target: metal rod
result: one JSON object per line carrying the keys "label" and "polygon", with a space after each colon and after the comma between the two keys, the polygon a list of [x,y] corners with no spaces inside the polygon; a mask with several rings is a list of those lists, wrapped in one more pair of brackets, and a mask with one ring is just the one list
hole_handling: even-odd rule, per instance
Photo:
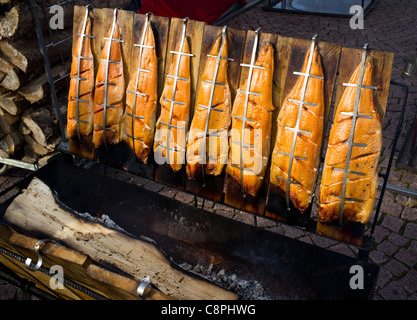
{"label": "metal rod", "polygon": [[103,132],[103,136],[104,144],[107,151],[106,134],[106,117],[107,101],[108,81],[109,63],[110,59],[111,49],[116,22],[117,16],[117,8],[115,8],[114,11],[114,16],[110,35],[110,38],[107,40],[110,41],[107,54],[107,60],[105,73],[104,94],[104,101],[103,106],[104,104],[103,115],[103,124],[102,128]]}
{"label": "metal rod", "polygon": [[170,143],[170,135],[172,118],[174,103],[176,103],[175,98],[176,89],[178,78],[179,69],[182,55],[187,55],[189,56],[190,54],[183,53],[184,42],[186,41],[186,31],[187,23],[189,18],[187,17],[183,19],[183,25],[180,45],[179,52],[175,51],[171,51],[172,54],[177,54],[177,62],[175,70],[175,74],[172,95],[170,101],[171,103],[169,117],[169,121],[167,131],[166,144],[167,156],[168,164],[170,164],[170,150],[172,149],[176,150],[178,149],[172,148],[171,149],[169,145]]}
{"label": "metal rod", "polygon": [[[149,28],[151,28],[149,21],[149,19],[150,13],[147,13],[143,29],[140,45],[138,45],[139,49],[139,54],[138,58],[137,71],[135,82],[134,96],[132,108],[131,121],[131,133],[133,149],[133,152],[136,153],[135,143],[134,124],[134,120],[136,116],[135,113],[136,104],[137,92],[139,95],[138,89],[139,77],[140,71],[144,71],[141,67],[142,57],[145,39],[146,33],[149,24]],[[141,93],[139,94],[145,96],[147,96],[145,94]],[[142,143],[144,144],[143,140]]]}
{"label": "metal rod", "polygon": [[[207,115],[206,119],[204,135],[203,144],[201,152],[202,152],[201,160],[201,167],[203,178],[203,187],[205,187],[205,174],[204,165],[206,161],[206,149],[207,135],[211,112],[212,108],[213,100],[217,79],[219,69],[222,55],[222,51],[225,44],[227,40],[226,35],[227,26],[224,26],[222,30],[221,37],[221,42],[220,47],[218,53],[216,57],[216,62],[214,74],[211,83],[211,89],[210,93],[209,102],[207,106]],[[204,156],[204,162],[203,159],[203,154]]]}
{"label": "metal rod", "polygon": [[[398,140],[400,135],[406,107],[408,96],[408,86],[402,83],[391,81],[390,84],[403,87],[404,91],[403,103],[400,117],[398,121],[397,129],[394,140],[390,155],[389,160],[385,174],[383,183],[381,187],[378,204],[377,205],[373,224],[372,225],[370,233],[370,237],[374,233],[375,227],[378,219],[381,206],[384,194],[387,187],[391,187],[388,183],[388,179],[395,153]],[[398,191],[402,191],[397,187],[392,185],[392,190],[393,192]]]}
{"label": "metal rod", "polygon": [[358,112],[361,93],[362,81],[363,83],[364,69],[368,45],[366,42],[363,48],[359,74],[354,108],[352,116],[352,122],[351,126],[350,135],[348,139],[348,147],[344,172],[341,196],[339,218],[339,225],[342,226],[343,224],[343,217],[344,207],[346,199],[346,192],[349,173],[350,162],[351,160],[352,146],[353,142],[357,116]]}
{"label": "metal rod", "polygon": [[37,6],[34,0],[30,0],[30,5],[29,5],[34,22],[39,45],[40,52],[42,56],[47,77],[49,87],[50,87],[52,102],[53,102],[54,112],[56,119],[57,119],[62,140],[65,141],[67,140],[64,128],[63,122],[59,108],[60,108],[53,79],[51,68],[48,56],[42,29],[37,10]]}
{"label": "metal rod", "polygon": [[246,193],[244,188],[243,175],[243,153],[244,135],[246,122],[247,108],[249,99],[250,87],[254,68],[259,66],[255,66],[255,61],[259,38],[259,32],[261,28],[255,29],[255,35],[254,44],[252,49],[251,62],[249,65],[245,64],[241,64],[241,66],[249,68],[249,72],[247,82],[247,89],[245,93],[245,97],[244,112],[242,120],[242,126],[241,139],[240,144],[241,142],[240,155],[240,174],[243,196],[246,197]]}
{"label": "metal rod", "polygon": [[81,136],[79,122],[79,93],[80,75],[82,51],[82,49],[84,42],[84,36],[86,28],[86,25],[88,17],[89,11],[88,6],[86,6],[85,13],[81,34],[80,33],[81,40],[81,44],[79,48],[77,57],[78,61],[78,66],[76,82],[76,114],[77,132],[80,143],[81,141]]}
{"label": "metal rod", "polygon": [[298,160],[306,161],[308,159],[298,157],[296,158],[294,154],[296,141],[298,134],[298,132],[302,132],[311,134],[311,132],[307,132],[299,128],[303,107],[308,80],[310,76],[310,72],[316,43],[317,34],[315,34],[312,39],[306,72],[302,73],[294,72],[294,74],[299,74],[304,76],[304,80],[300,99],[298,102],[299,106],[296,124],[295,123],[295,127],[290,130],[293,131],[293,138],[292,143],[291,152],[289,156],[289,164],[287,177],[286,190],[286,201],[287,211],[291,210],[290,205],[290,186],[292,182],[291,175],[293,163],[294,158]]}

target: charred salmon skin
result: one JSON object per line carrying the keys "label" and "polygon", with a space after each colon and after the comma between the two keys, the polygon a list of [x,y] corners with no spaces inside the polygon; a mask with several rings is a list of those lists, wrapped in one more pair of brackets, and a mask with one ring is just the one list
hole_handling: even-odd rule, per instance
{"label": "charred salmon skin", "polygon": [[94,103],[93,99],[94,91],[94,65],[93,56],[91,48],[91,24],[87,9],[86,19],[79,34],[74,50],[70,74],[70,82],[68,99],[67,122],[67,134],[69,139],[78,137],[80,140],[82,136],[87,136],[92,133],[93,127],[93,121]]}
{"label": "charred salmon skin", "polygon": [[108,32],[105,41],[103,49],[100,56],[100,61],[96,78],[94,100],[94,122],[93,143],[97,149],[104,144],[107,148],[107,144],[116,144],[120,142],[120,127],[123,114],[125,85],[121,44],[120,31],[115,17],[113,23]]}
{"label": "charred salmon skin", "polygon": [[[377,167],[382,144],[381,121],[374,103],[372,84],[373,66],[372,59],[368,56],[364,65],[362,87],[360,94],[356,123],[353,128],[353,115],[357,91],[357,86],[347,86],[344,90],[334,116],[334,122],[331,128],[320,187],[318,215],[321,223],[329,223],[340,221],[341,205],[343,203],[342,222],[358,222],[363,224],[367,222],[372,211],[377,188],[378,176]],[[359,64],[349,80],[349,84],[358,84],[361,66]],[[348,148],[351,137],[352,130],[353,134],[350,159],[348,159]],[[342,203],[342,194],[344,183],[346,192]]]}
{"label": "charred salmon skin", "polygon": [[253,68],[252,78],[248,85],[248,78],[239,89],[233,104],[232,115],[232,122],[229,140],[229,154],[226,172],[238,182],[243,188],[246,193],[255,197],[262,185],[270,152],[270,144],[272,121],[272,115],[274,108],[272,101],[272,89],[274,62],[274,49],[272,45],[268,43],[261,49],[255,64],[258,68]]}
{"label": "charred salmon skin", "polygon": [[228,147],[227,133],[231,122],[231,95],[227,75],[228,60],[227,59],[228,51],[227,40],[225,34],[221,34],[216,40],[208,56],[201,80],[193,118],[190,128],[187,147],[187,163],[186,168],[187,174],[190,179],[194,179],[203,172],[202,165],[204,165],[204,173],[216,176],[220,175],[227,161]]}
{"label": "charred salmon skin", "polygon": [[126,98],[126,108],[123,116],[122,131],[122,138],[136,154],[137,158],[146,164],[147,163],[149,154],[152,148],[156,119],[157,97],[157,59],[155,47],[155,39],[149,20],[144,26],[144,30],[142,34],[141,46],[137,58],[136,67],[133,72],[127,87]]}
{"label": "charred salmon skin", "polygon": [[[307,71],[310,57],[310,49],[304,61],[302,73],[310,73],[306,83],[305,75],[300,75],[296,83],[285,99],[278,116],[277,132],[274,149],[271,160],[270,182],[279,188],[288,199],[303,214],[309,206],[315,189],[319,165],[323,133],[324,101],[324,76],[319,53],[316,47],[313,52],[309,71]],[[288,174],[291,181],[287,187]],[[302,95],[305,84],[304,97]]]}
{"label": "charred salmon skin", "polygon": [[176,52],[181,52],[186,54],[173,54],[173,58],[166,78],[162,95],[160,99],[161,109],[161,113],[156,124],[156,128],[154,146],[154,155],[156,163],[161,164],[168,163],[174,171],[179,171],[182,167],[185,161],[186,135],[186,131],[188,127],[190,108],[191,89],[190,70],[190,51],[187,36],[177,46]]}

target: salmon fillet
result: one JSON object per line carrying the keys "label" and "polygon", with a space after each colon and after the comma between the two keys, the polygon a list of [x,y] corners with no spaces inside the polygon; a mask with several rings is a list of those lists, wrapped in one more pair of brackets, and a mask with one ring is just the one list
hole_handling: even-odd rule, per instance
{"label": "salmon fillet", "polygon": [[86,136],[92,133],[93,127],[93,118],[94,104],[93,100],[94,88],[94,63],[92,54],[90,37],[91,33],[91,21],[88,17],[82,27],[80,34],[84,33],[88,37],[78,36],[73,55],[70,74],[70,82],[68,99],[67,120],[67,134],[69,139],[77,137],[81,140],[81,136]]}
{"label": "salmon fillet", "polygon": [[[93,142],[96,148],[109,144],[116,144],[120,142],[120,126],[122,119],[124,106],[123,101],[125,89],[125,85],[121,47],[120,36],[119,27],[116,20],[108,31],[104,46],[100,56],[100,61],[96,78],[94,100],[94,121]],[[117,40],[110,41],[111,37]],[[107,86],[107,95],[104,94]]]}
{"label": "salmon fillet", "polygon": [[[159,164],[168,163],[174,171],[179,171],[184,163],[185,159],[186,133],[188,126],[190,107],[191,86],[190,85],[190,56],[184,55],[174,54],[166,79],[162,95],[160,99],[161,107],[161,113],[156,124],[155,140],[154,145],[154,153],[155,161]],[[176,51],[190,54],[187,36],[185,38],[181,49],[181,43],[179,43]],[[175,79],[175,75],[178,70],[177,76],[182,79]]]}
{"label": "salmon fillet", "polygon": [[[272,115],[274,108],[272,101],[272,88],[274,61],[274,50],[271,44],[267,43],[261,50],[255,63],[256,66],[262,67],[265,69],[254,68],[252,78],[248,87],[248,78],[245,82],[239,89],[234,102],[232,112],[232,120],[231,131],[229,139],[229,154],[226,172],[238,182],[243,188],[245,193],[256,196],[262,184],[264,177],[270,151],[270,140],[272,121]],[[246,117],[246,121],[243,120],[245,108],[246,91],[248,90],[253,93],[260,93],[260,95],[249,94],[248,99]],[[242,142],[242,131],[245,133]],[[241,153],[241,145],[243,142],[243,149]]]}
{"label": "salmon fillet", "polygon": [[[378,176],[377,167],[382,143],[381,122],[373,101],[373,90],[369,88],[362,88],[358,108],[358,115],[354,129],[353,143],[358,145],[352,145],[349,169],[349,173],[346,178],[346,185],[345,200],[343,204],[343,222],[357,222],[365,224],[368,220],[372,211],[377,188]],[[348,143],[353,121],[351,114],[354,110],[357,88],[347,86],[343,92],[334,117],[334,122],[330,131],[329,142],[324,165],[319,198],[319,218],[321,223],[331,223],[340,219],[341,199],[344,181],[346,162],[348,155]],[[368,56],[364,66],[363,85],[372,87],[372,75],[373,71],[372,60]],[[359,64],[348,83],[357,84],[359,80],[360,68]]]}
{"label": "salmon fillet", "polygon": [[[202,173],[202,165],[204,165],[204,173],[216,176],[220,175],[227,161],[228,149],[227,132],[231,122],[231,96],[230,89],[227,77],[227,70],[228,62],[227,58],[228,52],[227,40],[225,35],[220,35],[215,42],[209,54],[201,80],[193,118],[190,128],[187,147],[187,163],[186,168],[187,174],[190,179],[194,179]],[[220,52],[220,59],[217,58]],[[208,106],[210,106],[210,116]],[[216,69],[217,61],[219,62]]]}
{"label": "salmon fillet", "polygon": [[[305,76],[300,75],[296,83],[286,98],[279,112],[276,140],[271,160],[271,166],[270,181],[287,195],[287,182],[289,170],[291,182],[289,188],[289,199],[300,212],[304,213],[310,204],[315,187],[318,172],[323,132],[324,100],[324,76],[320,58],[317,48],[314,49],[309,74],[317,76],[322,78],[308,77],[304,97],[301,96],[305,80]],[[302,70],[306,74],[310,55],[310,49],[306,56]],[[297,127],[297,118],[300,113],[300,119],[296,137],[293,129]],[[308,102],[302,106],[300,111],[300,101]],[[294,144],[294,158],[290,157]]]}
{"label": "salmon fillet", "polygon": [[[136,69],[132,74],[127,88],[126,97],[126,108],[123,116],[122,131],[122,138],[131,148],[139,159],[146,164],[153,142],[156,118],[157,98],[157,60],[154,36],[151,25],[149,22],[144,27],[144,33],[142,42],[145,47],[140,48],[136,64]],[[139,72],[137,69],[144,70]],[[134,144],[132,138],[134,136]]]}

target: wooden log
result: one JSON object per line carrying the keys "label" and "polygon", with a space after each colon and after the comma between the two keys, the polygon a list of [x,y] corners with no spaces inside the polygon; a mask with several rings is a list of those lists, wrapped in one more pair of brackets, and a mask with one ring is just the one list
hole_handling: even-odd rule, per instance
{"label": "wooden log", "polygon": [[9,113],[9,114],[14,115],[22,114],[25,109],[30,105],[28,101],[21,96],[17,94],[14,92],[8,92],[4,94],[0,94],[0,108],[1,108]]}
{"label": "wooden log", "polygon": [[34,140],[42,146],[51,148],[55,147],[54,142],[57,132],[57,128],[54,122],[54,117],[51,111],[46,107],[35,108],[31,108],[27,110],[23,113],[22,120],[29,130],[32,132]]}
{"label": "wooden log", "polygon": [[39,156],[30,146],[26,145],[24,147],[24,157],[20,160],[26,163],[34,164],[37,163]]}
{"label": "wooden log", "polygon": [[25,155],[26,153],[26,149],[31,150],[37,155],[40,156],[44,156],[53,151],[53,149],[46,147],[42,145],[35,141],[31,134],[26,134],[28,135],[24,135],[24,139],[26,144],[25,147]]}
{"label": "wooden log", "polygon": [[10,132],[16,131],[19,126],[19,124],[21,117],[18,115],[12,115],[0,108],[0,130],[6,134],[12,133]]}
{"label": "wooden log", "polygon": [[115,268],[131,276],[137,281],[149,275],[151,282],[164,293],[174,298],[190,300],[195,299],[238,299],[237,295],[200,278],[195,277],[191,274],[182,272],[181,269],[168,260],[153,242],[146,241],[132,236],[128,233],[107,227],[102,224],[88,220],[70,210],[57,202],[48,186],[35,177],[25,191],[15,198],[4,214],[4,221],[29,233],[56,240],[71,248],[89,256],[95,261]]}
{"label": "wooden log", "polygon": [[10,72],[14,67],[14,65],[7,60],[4,56],[0,54],[0,71],[6,73],[6,74]]}
{"label": "wooden log", "polygon": [[[46,73],[43,73],[32,81],[23,86],[18,89],[18,93],[31,103],[39,103],[43,102],[45,98],[49,98],[50,89]],[[58,64],[52,67],[51,70],[52,76],[55,81],[63,77],[69,73],[70,67],[70,61],[66,61],[65,65]],[[66,82],[65,83],[65,78],[60,81],[54,82],[55,90],[58,90],[62,88]]]}
{"label": "wooden log", "polygon": [[23,136],[19,131],[15,131],[11,133],[6,135],[1,141],[0,139],[0,148],[4,151],[8,153],[10,155],[12,155],[22,147],[24,139],[23,140]]}
{"label": "wooden log", "polygon": [[[8,61],[27,74],[43,65],[43,59],[39,47],[38,41],[36,37],[32,37],[29,39],[24,39],[0,41],[0,49],[3,55]],[[50,35],[45,33],[44,37],[47,45],[53,41],[55,43],[61,40],[68,39],[70,40],[64,41],[59,45],[48,47],[47,53],[51,66],[61,61],[61,52],[62,54],[62,58],[68,58],[71,54],[72,40],[71,42],[72,30],[72,26],[70,28],[59,31],[59,39],[54,34],[54,39],[50,39]]]}

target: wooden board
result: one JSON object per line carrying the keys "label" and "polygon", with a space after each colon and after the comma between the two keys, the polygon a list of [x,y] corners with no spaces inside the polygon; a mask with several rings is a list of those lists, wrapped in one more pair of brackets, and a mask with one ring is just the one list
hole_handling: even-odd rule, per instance
{"label": "wooden board", "polygon": [[[373,58],[373,85],[379,87],[374,93],[374,102],[380,117],[383,124],[385,114],[389,90],[394,55],[393,53],[368,50],[367,54]],[[362,243],[365,229],[363,224],[357,223],[350,223],[341,227],[338,225],[324,225],[318,221],[316,231],[317,233],[360,246]],[[342,83],[347,83],[357,66],[361,63],[362,49],[342,48],[336,94],[335,103],[335,109],[345,88]]]}
{"label": "wooden board", "polygon": [[[228,55],[233,61],[228,61],[228,80],[231,93],[231,102],[233,103],[238,87],[240,75],[240,65],[247,32],[241,30],[227,29]],[[225,169],[224,168],[222,174],[218,176],[206,175],[202,175],[193,180],[186,177],[186,190],[200,196],[217,201],[223,201],[223,193],[225,177],[226,177]],[[204,32],[201,53],[197,93],[199,90],[201,78],[205,67],[208,55],[215,41],[221,34],[223,28],[209,25],[206,25]]]}
{"label": "wooden board", "polygon": [[[192,118],[196,96],[200,63],[201,52],[205,23],[203,22],[192,20],[188,20],[186,30],[186,38],[187,36],[190,51],[193,56],[190,60],[191,84],[191,94],[189,122],[185,132],[188,132],[188,128]],[[168,164],[164,164],[156,166],[155,171],[154,180],[161,183],[183,190],[185,189],[186,176],[185,163],[179,171],[174,172]],[[183,25],[183,19],[176,18],[172,18],[171,21],[168,40],[167,54],[165,64],[165,69],[167,71],[173,60],[174,55],[170,51],[175,51],[178,44],[181,40]]]}
{"label": "wooden board", "polygon": [[[280,82],[280,92],[279,96],[280,106],[284,103],[285,98],[292,89],[298,79],[299,76],[292,74],[296,71],[301,72],[305,58],[311,46],[311,40],[282,37],[279,37],[278,42],[279,51],[285,53],[281,55],[282,72]],[[324,105],[325,109],[324,114],[323,141],[324,141],[334,91],[339,64],[340,55],[342,49],[339,45],[322,42],[317,39],[316,41],[321,59],[324,76]],[[281,221],[306,228],[311,225],[310,217],[311,205],[305,214],[301,214],[290,202],[291,209],[289,212],[286,206],[285,193],[271,183],[269,187],[267,209],[266,207],[265,216]],[[272,132],[271,151],[275,145],[277,130],[277,121],[280,108],[274,112],[273,128]],[[324,146],[322,144],[322,151]]]}
{"label": "wooden board", "polygon": [[[266,202],[269,180],[269,160],[263,183],[256,197],[249,195],[243,195],[241,186],[235,179],[227,175],[226,184],[225,203],[238,209],[262,215],[264,214]],[[274,49],[274,77],[272,91],[274,93],[273,98],[274,107],[277,108],[277,102],[279,98],[276,91],[278,82],[276,80],[280,75],[280,71],[278,58],[279,52],[277,43],[278,39],[278,36],[273,34],[260,32],[257,53],[264,47],[266,43],[270,43]],[[241,63],[250,64],[255,37],[255,31],[248,31],[242,61]],[[248,76],[249,69],[242,66],[239,82],[239,87],[243,85]]]}
{"label": "wooden board", "polygon": [[175,299],[193,300],[218,299],[234,300],[239,297],[235,294],[192,274],[186,273],[166,257],[152,241],[137,238],[121,230],[107,227],[103,224],[86,219],[70,210],[56,200],[51,189],[38,178],[34,178],[24,192],[17,196],[6,210],[3,219],[6,223],[21,229],[29,233],[58,241],[71,248],[91,257],[95,261],[114,270],[118,270],[122,274],[127,274],[137,281],[149,276],[153,284],[163,293]]}

